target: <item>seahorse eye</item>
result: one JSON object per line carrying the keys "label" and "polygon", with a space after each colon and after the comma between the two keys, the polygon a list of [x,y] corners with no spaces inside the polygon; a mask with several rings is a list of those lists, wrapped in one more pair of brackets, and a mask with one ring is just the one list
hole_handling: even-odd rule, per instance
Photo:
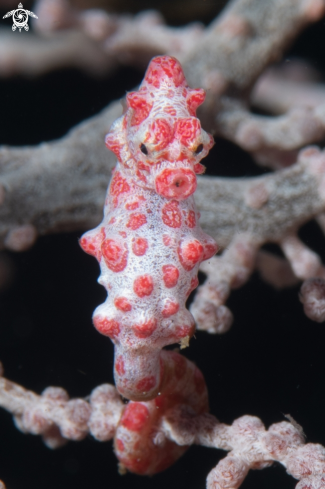
{"label": "seahorse eye", "polygon": [[140,146],[140,149],[143,154],[148,155],[148,151],[145,145],[145,144],[142,143]]}
{"label": "seahorse eye", "polygon": [[201,153],[204,147],[202,143],[200,144],[199,145],[194,152],[196,154],[197,154]]}

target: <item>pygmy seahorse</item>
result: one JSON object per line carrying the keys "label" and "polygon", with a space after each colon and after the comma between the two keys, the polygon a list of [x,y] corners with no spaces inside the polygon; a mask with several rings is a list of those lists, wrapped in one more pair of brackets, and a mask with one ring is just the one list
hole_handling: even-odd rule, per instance
{"label": "pygmy seahorse", "polygon": [[205,92],[201,89],[192,89],[188,87],[181,65],[175,58],[160,55],[151,61],[139,90],[127,94],[127,110],[113,125],[106,137],[106,146],[116,154],[118,160],[106,197],[103,222],[96,228],[84,234],[80,242],[83,249],[96,257],[100,264],[101,272],[99,281],[108,291],[107,300],[94,311],[93,322],[99,332],[110,337],[115,345],[115,359],[114,372],[117,389],[125,398],[137,401],[154,399],[162,390],[164,382],[164,360],[161,351],[164,346],[176,343],[186,346],[195,329],[195,323],[185,304],[189,295],[198,285],[197,273],[200,263],[214,255],[218,249],[215,241],[201,230],[199,223],[199,213],[196,208],[193,195],[197,185],[196,174],[204,173],[205,167],[199,163],[213,145],[213,138],[202,129],[200,122],[196,117],[196,108],[204,102]]}

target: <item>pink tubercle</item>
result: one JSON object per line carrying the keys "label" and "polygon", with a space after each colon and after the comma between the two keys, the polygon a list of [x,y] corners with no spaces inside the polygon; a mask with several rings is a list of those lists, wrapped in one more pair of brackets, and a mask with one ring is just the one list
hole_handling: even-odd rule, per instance
{"label": "pink tubercle", "polygon": [[177,267],[171,264],[169,265],[164,265],[162,268],[163,275],[163,279],[164,283],[167,288],[172,288],[176,286],[178,282],[179,276],[179,271]]}
{"label": "pink tubercle", "polygon": [[175,133],[175,137],[185,146],[190,147],[197,139],[201,131],[201,125],[199,120],[195,117],[186,118],[178,119],[176,123]]}
{"label": "pink tubercle", "polygon": [[178,249],[178,253],[181,264],[186,271],[190,271],[199,263],[203,260],[204,248],[202,244],[197,239],[191,239],[193,240],[181,242]]}
{"label": "pink tubercle", "polygon": [[147,136],[144,142],[149,142],[155,145],[155,151],[159,151],[165,148],[169,144],[173,137],[174,129],[170,125],[167,120],[162,118],[159,118],[154,120],[150,127],[149,125]]}
{"label": "pink tubercle", "polygon": [[111,319],[101,316],[94,316],[93,319],[93,323],[96,329],[101,333],[106,336],[108,336],[112,339],[116,338],[119,335],[120,331],[120,324],[117,320]]}
{"label": "pink tubercle", "polygon": [[204,248],[203,261],[208,259],[215,255],[217,252],[219,248],[219,247],[216,242],[214,242],[211,238],[209,243],[204,243]]}
{"label": "pink tubercle", "polygon": [[104,228],[100,228],[102,229],[98,233],[89,232],[85,233],[80,239],[79,243],[82,249],[87,253],[96,257],[99,262],[102,256],[101,247],[102,243],[105,238],[105,232]]}
{"label": "pink tubercle", "polygon": [[109,194],[111,195],[113,199],[114,207],[117,207],[119,198],[121,194],[129,193],[131,189],[129,184],[126,179],[122,176],[120,172],[116,171],[115,171],[113,176],[109,190]]}
{"label": "pink tubercle", "polygon": [[206,94],[205,95],[205,90],[204,90],[200,88],[196,89],[189,89],[188,92],[187,105],[189,112],[193,117],[194,115],[195,117],[197,108],[204,102]]}
{"label": "pink tubercle", "polygon": [[147,99],[147,95],[139,92],[129,92],[126,98],[128,106],[133,109],[133,113],[131,119],[131,126],[139,125],[142,122],[149,116],[152,107],[152,103]]}
{"label": "pink tubercle", "polygon": [[127,265],[127,261],[128,253],[127,247],[125,243],[124,244],[114,239],[107,239],[102,242],[101,250],[106,264],[108,268],[114,272],[120,272],[124,270]]}
{"label": "pink tubercle", "polygon": [[148,376],[141,379],[141,380],[137,382],[136,387],[140,392],[148,392],[152,390],[156,385],[156,377],[154,376]]}
{"label": "pink tubercle", "polygon": [[176,200],[172,200],[164,205],[162,209],[162,219],[163,223],[169,227],[174,228],[180,228],[182,223],[182,217],[180,209],[179,204]]}
{"label": "pink tubercle", "polygon": [[132,229],[130,230],[135,230],[147,223],[147,219],[145,215],[141,213],[134,213],[133,215],[132,213],[126,225],[126,227]]}
{"label": "pink tubercle", "polygon": [[122,425],[131,431],[140,431],[145,425],[149,417],[149,411],[147,407],[143,403],[137,402],[132,402],[127,405],[120,421]]}
{"label": "pink tubercle", "polygon": [[172,87],[187,86],[186,80],[181,66],[177,59],[169,56],[159,56],[152,59],[146,72],[144,80],[144,84],[151,85],[157,89],[159,89],[162,82]]}
{"label": "pink tubercle", "polygon": [[150,296],[153,290],[154,286],[154,284],[152,276],[148,274],[147,274],[140,276],[135,279],[133,285],[133,289],[137,296],[141,298],[145,297],[146,296]]}
{"label": "pink tubercle", "polygon": [[134,238],[132,244],[132,249],[133,253],[137,256],[141,256],[145,255],[148,249],[148,241],[146,238],[140,237],[136,237],[138,238]]}
{"label": "pink tubercle", "polygon": [[157,193],[161,195],[166,198],[174,199],[179,200],[183,200],[187,198],[195,192],[197,186],[197,182],[195,173],[191,170],[187,168],[181,168],[177,169],[165,169],[156,177],[155,182],[155,186]]}
{"label": "pink tubercle", "polygon": [[153,318],[147,320],[143,322],[137,323],[133,325],[133,329],[135,334],[137,338],[146,338],[150,337],[157,327],[157,322],[155,318]]}
{"label": "pink tubercle", "polygon": [[119,376],[121,376],[125,375],[125,369],[123,357],[121,354],[115,361],[115,369]]}
{"label": "pink tubercle", "polygon": [[128,299],[126,297],[120,296],[121,297],[117,297],[114,299],[114,303],[115,307],[123,312],[128,312],[132,310],[132,306]]}
{"label": "pink tubercle", "polygon": [[161,313],[164,318],[167,318],[177,313],[179,309],[179,303],[170,299],[167,299],[165,302],[164,306]]}

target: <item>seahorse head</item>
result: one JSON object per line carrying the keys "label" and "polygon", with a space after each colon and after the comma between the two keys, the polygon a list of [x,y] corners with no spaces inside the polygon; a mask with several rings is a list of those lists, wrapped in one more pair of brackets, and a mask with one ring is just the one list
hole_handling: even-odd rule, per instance
{"label": "seahorse head", "polygon": [[206,156],[213,144],[213,138],[202,129],[200,122],[196,117],[196,109],[205,100],[205,93],[203,89],[189,89],[181,65],[175,58],[167,56],[160,56],[152,59],[147,70],[145,77],[138,91],[127,93],[127,111],[113,126],[106,137],[106,146],[115,153],[122,164],[131,172],[133,180],[139,185],[155,191],[164,197],[179,200],[185,199],[196,191],[196,175],[204,172],[205,168],[199,161]]}

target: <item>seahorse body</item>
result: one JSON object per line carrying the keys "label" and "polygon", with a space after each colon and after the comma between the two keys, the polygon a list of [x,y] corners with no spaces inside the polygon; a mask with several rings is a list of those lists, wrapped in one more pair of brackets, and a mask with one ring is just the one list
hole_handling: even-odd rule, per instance
{"label": "seahorse body", "polygon": [[160,56],[152,60],[138,92],[132,92],[127,95],[127,109],[124,115],[115,122],[106,138],[106,146],[117,155],[118,161],[109,187],[105,204],[103,221],[97,228],[84,234],[80,242],[85,251],[96,256],[101,266],[100,282],[108,292],[107,300],[95,310],[93,320],[95,327],[102,333],[110,337],[115,345],[115,380],[118,391],[126,398],[136,401],[147,401],[155,398],[162,389],[164,381],[164,360],[161,351],[164,346],[175,343],[185,344],[193,334],[195,327],[193,318],[185,306],[188,295],[198,285],[197,274],[200,263],[215,254],[217,246],[214,240],[203,232],[199,225],[199,214],[195,206],[193,195],[196,188],[196,174],[205,171],[200,161],[213,145],[213,138],[204,131],[195,115],[196,108],[204,101],[204,90],[188,88],[181,66],[175,58]]}

